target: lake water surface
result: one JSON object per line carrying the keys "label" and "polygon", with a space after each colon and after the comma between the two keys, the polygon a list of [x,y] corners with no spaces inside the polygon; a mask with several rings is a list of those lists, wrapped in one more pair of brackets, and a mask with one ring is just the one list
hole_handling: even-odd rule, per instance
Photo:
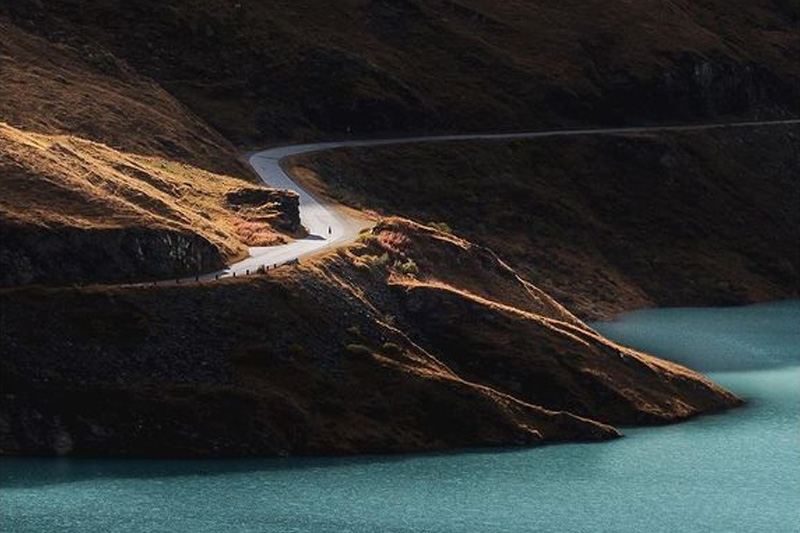
{"label": "lake water surface", "polygon": [[535,449],[352,459],[312,459],[199,461],[3,459],[0,464],[0,532],[333,532],[337,533],[426,532],[438,533],[569,532],[647,533],[704,532],[780,533],[800,531],[800,301],[731,309],[669,309],[634,313],[617,322],[595,325],[607,336],[710,372],[712,378],[750,401],[744,408],[667,427],[625,430],[626,437],[609,443],[564,445]]}

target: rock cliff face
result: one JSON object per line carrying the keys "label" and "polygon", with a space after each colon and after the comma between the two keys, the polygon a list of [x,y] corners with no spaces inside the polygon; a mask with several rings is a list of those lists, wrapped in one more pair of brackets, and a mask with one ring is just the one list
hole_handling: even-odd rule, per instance
{"label": "rock cliff face", "polygon": [[267,223],[281,231],[291,234],[298,234],[302,229],[299,208],[299,197],[295,192],[260,188],[241,188],[228,192],[225,196],[225,200],[229,206],[251,222]]}
{"label": "rock cliff face", "polygon": [[224,268],[224,258],[216,247],[199,235],[174,231],[142,228],[106,229],[54,228],[1,225],[0,230],[0,286],[9,286],[31,284],[60,284],[98,282],[102,283],[166,279],[174,277],[183,277]]}
{"label": "rock cliff face", "polygon": [[609,424],[666,423],[739,404],[739,399],[685,368],[609,343],[497,259],[491,251],[439,231],[402,220],[388,220],[363,237],[358,244],[308,264],[274,270],[267,275],[212,283],[159,287],[26,288],[0,290],[0,387],[0,453],[13,454],[192,456],[335,454],[405,452],[475,446],[506,446],[610,439],[619,435]]}
{"label": "rock cliff face", "polygon": [[700,122],[711,119],[737,116],[755,119],[794,115],[790,104],[797,95],[797,86],[758,63],[738,62],[720,55],[710,57],[686,52],[670,58],[670,66],[650,78],[623,70],[603,75],[589,69],[589,76],[599,88],[598,94],[581,96],[565,94],[551,99],[552,103],[566,115],[578,120],[588,115],[598,123],[626,123],[626,117],[634,116],[657,123]]}

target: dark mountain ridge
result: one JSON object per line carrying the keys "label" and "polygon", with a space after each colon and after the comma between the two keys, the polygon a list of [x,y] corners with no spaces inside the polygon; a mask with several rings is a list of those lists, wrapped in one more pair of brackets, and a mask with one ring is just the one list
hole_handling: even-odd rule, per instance
{"label": "dark mountain ridge", "polygon": [[277,140],[426,131],[517,130],[568,124],[618,124],[695,121],[736,116],[761,118],[796,114],[800,42],[796,28],[796,5],[772,0],[648,0],[632,2],[541,0],[534,2],[515,0],[282,0],[271,2],[212,0],[143,0],[131,3],[106,0],[18,0],[0,2],[0,9],[19,25],[62,43],[98,45],[154,79],[235,143],[250,144]]}

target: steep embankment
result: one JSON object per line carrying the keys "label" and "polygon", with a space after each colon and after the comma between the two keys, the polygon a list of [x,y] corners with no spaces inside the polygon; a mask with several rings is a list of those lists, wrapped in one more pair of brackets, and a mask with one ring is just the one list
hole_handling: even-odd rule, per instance
{"label": "steep embankment", "polygon": [[798,212],[798,125],[786,125],[697,132],[545,138],[527,141],[469,142],[342,149],[296,157],[292,164],[296,175],[321,182],[331,196],[347,204],[424,221],[446,222],[458,233],[495,250],[520,273],[584,318],[605,318],[622,311],[648,306],[736,304],[797,296],[800,276],[800,220]]}
{"label": "steep embankment", "polygon": [[79,49],[47,41],[19,29],[0,17],[0,238],[0,285],[40,282],[110,281],[165,277],[219,268],[226,262],[246,254],[246,245],[261,245],[284,241],[281,231],[291,233],[299,228],[296,195],[259,188],[238,160],[234,148],[156,84],[138,75],[123,61],[97,47],[87,45]]}
{"label": "steep embankment", "polygon": [[[203,456],[222,455],[398,452],[473,446],[533,444],[566,440],[600,440],[618,435],[610,424],[663,423],[738,404],[738,399],[689,370],[610,343],[585,326],[544,293],[519,278],[490,251],[444,233],[399,219],[382,223],[357,244],[308,265],[282,268],[257,278],[167,287],[8,289],[2,292],[0,448],[4,453]],[[42,315],[50,317],[45,327],[39,327]]]}
{"label": "steep embankment", "polygon": [[487,0],[280,0],[269,2],[214,0],[140,0],[134,3],[105,0],[0,0],[0,8],[19,24],[54,40],[77,44],[98,43],[153,78],[228,137],[242,143],[314,137],[326,134],[425,131],[519,130],[564,123],[629,123],[700,120],[731,115],[758,117],[796,113],[796,97],[800,74],[796,2],[769,0],[640,0],[636,1],[578,0],[505,1]]}

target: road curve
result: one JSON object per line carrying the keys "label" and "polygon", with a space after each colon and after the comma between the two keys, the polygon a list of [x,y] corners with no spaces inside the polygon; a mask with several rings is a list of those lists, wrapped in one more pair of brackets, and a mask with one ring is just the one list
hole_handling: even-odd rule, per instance
{"label": "road curve", "polygon": [[520,140],[560,136],[638,134],[707,130],[795,124],[800,124],[798,119],[673,126],[626,127],[593,129],[589,128],[513,133],[442,135],[370,140],[355,140],[315,143],[276,147],[250,154],[247,160],[267,186],[291,190],[300,195],[300,214],[302,223],[309,230],[309,236],[284,245],[250,248],[250,257],[223,270],[203,277],[220,277],[252,273],[261,266],[279,265],[334,247],[349,243],[356,239],[362,223],[348,217],[332,206],[319,200],[293,180],[282,165],[282,161],[290,156],[346,147],[364,147],[409,144],[466,141]]}

